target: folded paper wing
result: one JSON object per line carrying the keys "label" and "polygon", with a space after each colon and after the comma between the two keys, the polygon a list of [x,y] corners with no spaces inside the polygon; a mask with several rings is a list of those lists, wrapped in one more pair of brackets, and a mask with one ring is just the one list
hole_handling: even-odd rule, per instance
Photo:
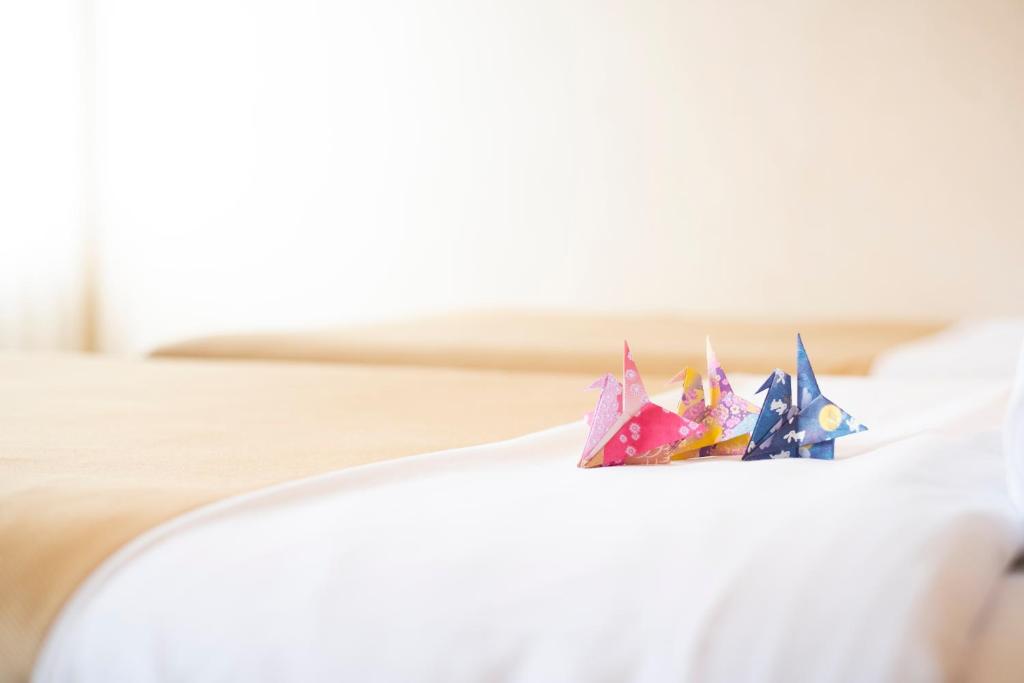
{"label": "folded paper wing", "polygon": [[757,393],[768,391],[752,432],[747,452],[751,452],[760,444],[765,441],[770,434],[774,434],[787,420],[795,415],[796,409],[792,406],[791,393],[791,376],[777,368],[759,388]]}
{"label": "folded paper wing", "polygon": [[754,427],[744,460],[772,459],[795,457],[830,460],[834,458],[834,439],[868,429],[821,393],[802,340],[798,334],[797,341],[797,401],[794,407],[791,398],[791,376],[777,368],[757,392],[768,391]]}
{"label": "folded paper wing", "polygon": [[589,425],[589,432],[579,466],[585,466],[589,457],[599,449],[605,436],[615,425],[621,414],[621,405],[622,386],[610,373],[591,384],[590,389],[601,389],[597,404],[592,412],[587,415],[587,421]]}
{"label": "folded paper wing", "polygon": [[590,431],[578,466],[587,468],[601,466],[667,464],[681,441],[700,437],[705,430],[702,424],[689,420],[650,401],[629,347],[624,344],[623,381],[621,386],[610,373],[597,381],[590,388],[601,390],[596,407],[587,417]]}

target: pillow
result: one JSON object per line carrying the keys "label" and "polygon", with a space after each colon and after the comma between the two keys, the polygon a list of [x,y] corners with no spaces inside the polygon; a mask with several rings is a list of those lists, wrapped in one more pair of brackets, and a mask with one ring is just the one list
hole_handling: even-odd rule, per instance
{"label": "pillow", "polygon": [[1009,377],[1013,371],[1024,334],[1024,318],[1015,317],[963,321],[937,334],[897,345],[881,353],[875,360],[870,375],[897,379],[929,379],[934,377],[976,379],[989,378],[1002,380]]}

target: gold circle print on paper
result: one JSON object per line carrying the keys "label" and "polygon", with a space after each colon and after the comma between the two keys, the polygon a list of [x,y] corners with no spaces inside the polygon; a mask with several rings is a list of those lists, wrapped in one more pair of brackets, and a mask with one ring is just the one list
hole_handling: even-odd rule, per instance
{"label": "gold circle print on paper", "polygon": [[818,419],[821,426],[825,431],[832,431],[839,427],[842,418],[842,414],[839,408],[833,404],[829,403],[824,406],[819,413]]}

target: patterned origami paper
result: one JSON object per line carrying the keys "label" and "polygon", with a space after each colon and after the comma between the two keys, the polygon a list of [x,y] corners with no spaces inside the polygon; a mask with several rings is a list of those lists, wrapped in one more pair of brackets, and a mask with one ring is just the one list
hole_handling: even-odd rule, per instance
{"label": "patterned origami paper", "polygon": [[701,375],[689,367],[674,377],[672,383],[682,380],[683,388],[677,411],[685,419],[704,425],[705,431],[702,437],[681,443],[671,459],[684,459],[696,456],[725,455],[745,455],[759,410],[758,406],[735,393],[708,340],[706,344],[706,352],[710,390],[710,400],[706,404]]}
{"label": "patterned origami paper", "polygon": [[767,390],[764,403],[758,416],[744,460],[774,459],[796,457],[830,460],[834,459],[834,439],[868,429],[823,395],[820,390],[801,338],[797,335],[797,385],[796,405],[792,405],[792,382],[789,374],[777,368],[767,379],[757,393]]}
{"label": "patterned origami paper", "polygon": [[578,466],[587,468],[603,466],[667,464],[680,444],[687,440],[701,437],[707,429],[703,424],[693,421],[651,402],[629,348],[628,344],[624,344],[623,381],[621,385],[610,373],[599,379],[589,388],[601,390],[596,407],[587,417],[589,432]]}

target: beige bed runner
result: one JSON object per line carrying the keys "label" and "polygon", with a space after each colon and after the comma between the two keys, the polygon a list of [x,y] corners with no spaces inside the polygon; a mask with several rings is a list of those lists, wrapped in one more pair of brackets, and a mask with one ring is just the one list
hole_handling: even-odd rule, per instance
{"label": "beige bed runner", "polygon": [[704,367],[704,336],[710,334],[723,365],[731,372],[766,373],[778,366],[792,371],[794,336],[800,330],[813,353],[815,369],[819,374],[865,374],[881,350],[942,330],[942,323],[879,321],[805,322],[719,318],[673,314],[639,316],[500,311],[463,313],[401,322],[307,332],[226,335],[196,339],[162,347],[154,352],[158,356],[295,360],[501,369],[523,371],[602,373],[616,369],[621,362],[621,342],[626,337],[643,361],[642,371],[670,376],[686,365]]}
{"label": "beige bed runner", "polygon": [[509,438],[576,419],[592,407],[593,397],[581,390],[593,377],[370,366],[152,361],[123,361],[76,356],[0,355],[0,681],[27,679],[46,630],[75,587],[111,553],[147,529],[197,506],[275,483],[380,460]]}

